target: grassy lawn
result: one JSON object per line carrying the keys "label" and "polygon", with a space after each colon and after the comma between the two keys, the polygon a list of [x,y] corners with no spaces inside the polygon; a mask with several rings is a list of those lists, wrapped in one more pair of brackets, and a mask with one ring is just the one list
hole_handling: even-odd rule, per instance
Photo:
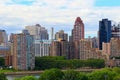
{"label": "grassy lawn", "polygon": [[16,72],[16,70],[2,70],[1,68],[0,73],[9,72]]}

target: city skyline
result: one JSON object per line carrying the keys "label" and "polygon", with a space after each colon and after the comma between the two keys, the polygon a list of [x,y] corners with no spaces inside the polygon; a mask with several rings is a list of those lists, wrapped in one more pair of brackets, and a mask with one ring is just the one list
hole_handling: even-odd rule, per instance
{"label": "city skyline", "polygon": [[83,22],[85,25],[85,37],[92,36],[97,36],[97,33],[99,25],[99,20],[100,20],[104,18],[108,18],[109,20],[113,20],[117,22],[119,22],[120,21],[120,17],[119,12],[120,14],[119,8],[120,10],[120,5],[118,0],[89,0],[85,1],[81,0],[62,0],[58,1],[52,0],[16,0],[3,0],[5,1],[0,1],[0,9],[1,7],[0,14],[0,18],[1,16],[0,23],[0,29],[6,30],[8,34],[12,33],[17,33],[21,31],[27,26],[36,24],[40,24],[42,26],[47,28],[50,35],[50,31],[51,27],[54,27],[55,31],[56,32],[62,29],[67,33],[70,35],[71,35],[71,31],[74,25],[75,18],[79,16],[83,21]]}

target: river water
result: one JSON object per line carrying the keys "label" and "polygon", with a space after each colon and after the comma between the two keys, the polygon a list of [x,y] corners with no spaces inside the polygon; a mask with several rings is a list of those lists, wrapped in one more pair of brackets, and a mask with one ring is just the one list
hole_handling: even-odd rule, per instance
{"label": "river water", "polygon": [[[20,78],[28,75],[8,75],[7,78],[9,80],[14,80],[16,78]],[[30,76],[36,76],[34,77],[39,78],[40,75],[32,75]]]}

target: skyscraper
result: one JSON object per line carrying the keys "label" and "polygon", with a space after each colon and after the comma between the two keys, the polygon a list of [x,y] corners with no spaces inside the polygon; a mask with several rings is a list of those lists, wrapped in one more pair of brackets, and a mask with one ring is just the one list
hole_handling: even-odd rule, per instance
{"label": "skyscraper", "polygon": [[11,39],[13,44],[12,43],[13,49],[12,47],[13,51],[13,68],[15,69],[24,70],[33,69],[34,68],[35,60],[34,46],[33,45],[34,40],[33,36],[30,35],[25,33],[22,33],[18,34],[12,34],[11,38],[14,38],[12,39]]}
{"label": "skyscraper", "polygon": [[70,57],[73,58],[79,58],[79,41],[83,39],[84,39],[84,24],[80,17],[77,17],[75,21],[74,28],[72,30],[72,35],[69,39],[70,45],[70,50],[71,48],[70,53]]}
{"label": "skyscraper", "polygon": [[46,28],[45,30],[45,27],[41,27],[41,25],[37,24],[36,25],[30,26],[26,26],[25,29],[29,31],[28,32],[31,34],[29,35],[33,35],[35,40],[48,40],[49,38],[49,36]]}
{"label": "skyscraper", "polygon": [[102,50],[102,44],[103,42],[107,43],[110,42],[111,36],[111,21],[107,19],[102,19],[102,21],[99,21],[99,49]]}
{"label": "skyscraper", "polygon": [[116,57],[120,57],[120,39],[116,38],[112,38],[110,42],[110,58]]}
{"label": "skyscraper", "polygon": [[84,60],[88,59],[90,54],[91,54],[92,44],[92,42],[88,40],[82,39],[84,40],[80,40],[79,43],[79,59]]}
{"label": "skyscraper", "polygon": [[69,45],[68,41],[62,40],[58,40],[60,41],[54,41],[51,43],[50,52],[50,56],[63,56],[67,58],[68,60],[69,56]]}
{"label": "skyscraper", "polygon": [[78,40],[84,39],[84,24],[81,19],[80,17],[77,17],[75,21],[74,28],[72,31],[72,37],[73,41],[80,41]]}
{"label": "skyscraper", "polygon": [[65,34],[63,30],[61,30],[55,34],[55,38],[56,40],[60,39],[68,41],[68,34],[66,32]]}
{"label": "skyscraper", "polygon": [[0,45],[5,46],[7,45],[8,40],[7,36],[8,37],[5,30],[0,30]]}

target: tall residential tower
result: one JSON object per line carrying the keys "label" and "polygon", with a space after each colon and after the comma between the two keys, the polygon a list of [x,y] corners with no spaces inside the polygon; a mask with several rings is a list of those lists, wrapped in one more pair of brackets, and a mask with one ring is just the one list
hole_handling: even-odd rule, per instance
{"label": "tall residential tower", "polygon": [[35,58],[34,45],[33,44],[34,40],[33,36],[25,33],[21,33],[19,34],[12,34],[11,36],[12,40],[12,44],[13,48],[12,47],[13,51],[13,58],[12,56],[13,60],[13,64],[12,64],[14,69],[23,70],[33,69],[35,65]]}
{"label": "tall residential tower", "polygon": [[72,31],[72,37],[73,41],[78,41],[82,39],[84,39],[84,24],[81,19],[80,17],[77,17],[76,21],[75,19],[74,29]]}

